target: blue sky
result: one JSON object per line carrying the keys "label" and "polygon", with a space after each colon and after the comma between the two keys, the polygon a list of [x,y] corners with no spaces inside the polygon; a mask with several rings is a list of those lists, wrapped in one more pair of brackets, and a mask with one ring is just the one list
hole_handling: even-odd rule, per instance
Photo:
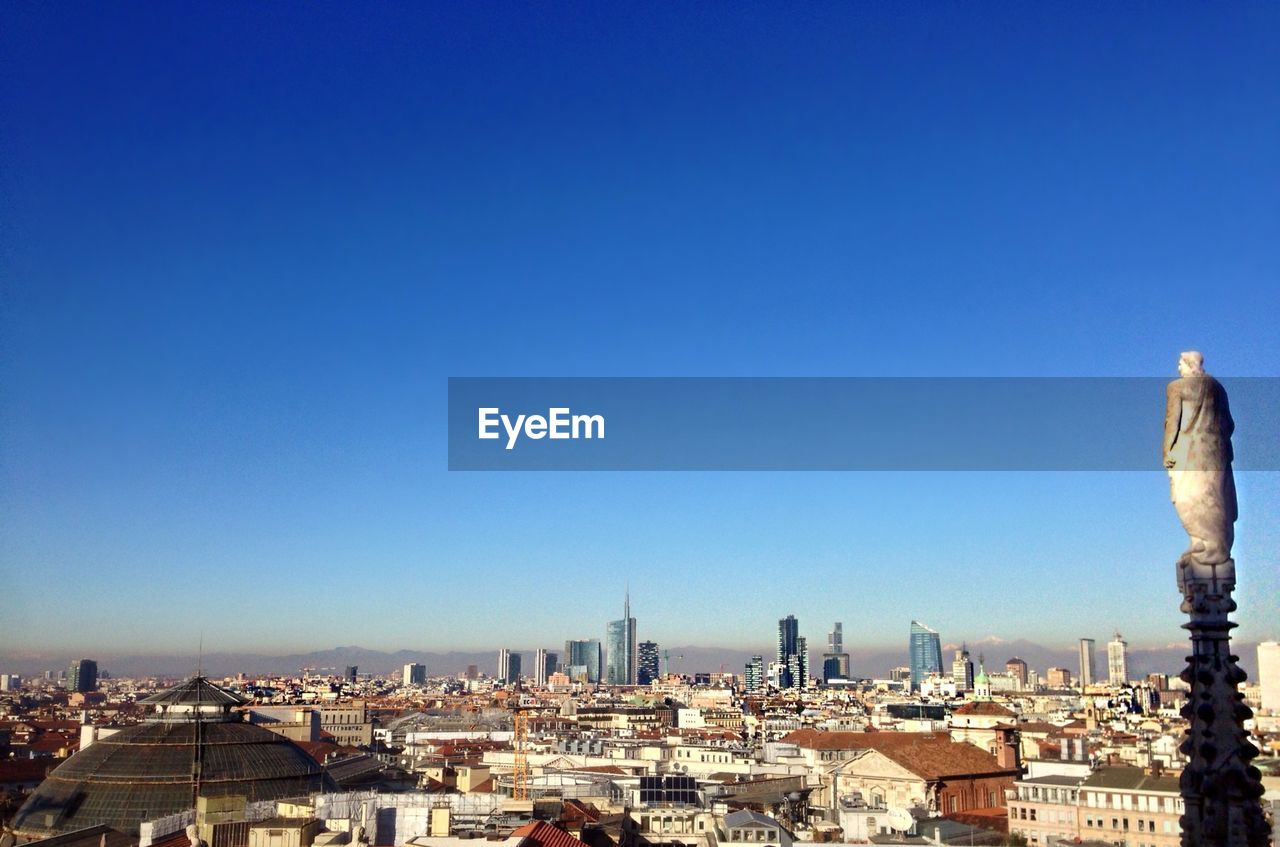
{"label": "blue sky", "polygon": [[[1280,155],[1280,9],[1274,4],[776,4],[772,5],[460,4],[113,4],[7,5],[0,31],[0,197],[0,569],[5,595],[0,641],[19,649],[180,650],[184,632],[216,649],[483,648],[601,635],[629,580],[641,637],[672,644],[768,645],[780,616],[795,612],[814,643],[840,618],[849,644],[905,644],[910,618],[928,621],[949,641],[993,635],[1055,643],[1122,630],[1135,645],[1181,640],[1171,564],[1185,544],[1161,474],[451,474],[445,470],[445,378],[468,375],[972,375],[1171,376],[1178,350],[1204,349],[1211,372],[1242,376],[1280,375]],[[1253,472],[1240,478],[1241,635],[1273,635],[1280,597],[1280,478]]]}

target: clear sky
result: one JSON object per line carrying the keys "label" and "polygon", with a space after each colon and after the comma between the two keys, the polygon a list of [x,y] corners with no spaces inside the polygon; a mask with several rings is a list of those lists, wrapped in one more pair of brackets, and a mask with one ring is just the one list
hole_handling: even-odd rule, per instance
{"label": "clear sky", "polygon": [[[188,650],[275,651],[354,644],[383,649],[497,648],[602,636],[629,583],[640,635],[667,644],[768,645],[783,614],[795,613],[812,644],[839,618],[849,645],[905,643],[910,619],[927,621],[949,641],[993,635],[1058,643],[1120,630],[1136,646],[1183,639],[1171,565],[1185,544],[1161,473],[953,474],[726,473],[468,474],[445,471],[445,378],[472,375],[970,375],[1173,376],[1178,351],[1198,347],[1219,375],[1280,376],[1280,4],[777,4],[452,3],[306,4],[4,3],[0,24],[0,644],[11,649]],[[1280,607],[1280,474],[1240,476],[1241,636],[1273,635]],[[1107,433],[1105,414],[1081,422]]]}

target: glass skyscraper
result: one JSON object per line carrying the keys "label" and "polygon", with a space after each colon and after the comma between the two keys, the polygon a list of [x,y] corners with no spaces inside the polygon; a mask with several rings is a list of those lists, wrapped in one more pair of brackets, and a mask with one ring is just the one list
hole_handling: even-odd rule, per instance
{"label": "glass skyscraper", "polygon": [[607,626],[606,655],[607,670],[606,682],[611,685],[635,685],[637,678],[637,657],[636,620],[630,615],[629,596],[628,590],[624,603],[624,617],[620,620],[609,622]]}
{"label": "glass skyscraper", "polygon": [[806,639],[798,635],[798,622],[793,614],[779,621],[778,645],[779,687],[783,689],[807,687],[808,679],[808,661]]}
{"label": "glass skyscraper", "polygon": [[910,627],[909,651],[910,657],[910,683],[912,690],[918,690],[923,679],[929,675],[942,672],[942,659],[939,633],[917,621],[913,620]]}
{"label": "glass skyscraper", "polygon": [[570,640],[565,643],[563,663],[566,672],[571,678],[575,677],[574,668],[582,668],[585,672],[587,682],[591,684],[597,684],[601,681],[602,667],[601,645],[598,639]]}

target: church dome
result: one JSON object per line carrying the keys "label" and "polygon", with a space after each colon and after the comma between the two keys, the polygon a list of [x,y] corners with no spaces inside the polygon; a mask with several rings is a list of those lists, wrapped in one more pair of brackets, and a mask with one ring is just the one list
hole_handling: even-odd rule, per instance
{"label": "church dome", "polygon": [[317,762],[295,743],[262,727],[240,721],[231,709],[244,700],[197,677],[175,688],[141,701],[154,707],[155,713],[145,722],[97,740],[56,767],[19,810],[12,825],[20,839],[41,838],[102,824],[136,836],[142,822],[194,808],[196,796],[242,795],[250,802],[305,796],[315,792],[336,790],[333,782]]}

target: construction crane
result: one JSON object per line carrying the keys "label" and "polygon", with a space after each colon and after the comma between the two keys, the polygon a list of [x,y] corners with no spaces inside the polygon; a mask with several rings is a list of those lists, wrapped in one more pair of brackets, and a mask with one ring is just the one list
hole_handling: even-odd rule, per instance
{"label": "construction crane", "polygon": [[[664,677],[670,674],[669,664],[671,657],[668,650],[663,650],[664,668]],[[683,654],[678,654],[675,658],[678,660],[683,660]]]}
{"label": "construction crane", "polygon": [[514,800],[525,801],[529,800],[529,791],[530,771],[527,754],[529,715],[518,706],[513,713],[513,745],[514,749],[513,768],[513,792],[512,796]]}

